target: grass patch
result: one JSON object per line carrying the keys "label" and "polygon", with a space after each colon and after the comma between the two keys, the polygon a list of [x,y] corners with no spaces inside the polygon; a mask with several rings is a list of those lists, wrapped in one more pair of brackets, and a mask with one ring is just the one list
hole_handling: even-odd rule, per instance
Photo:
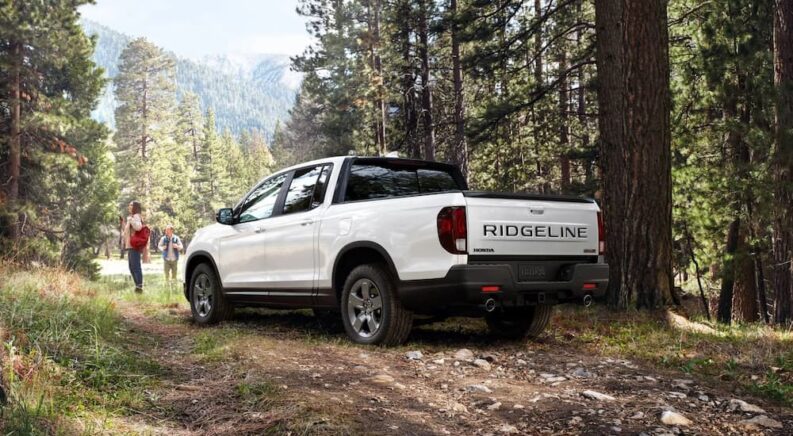
{"label": "grass patch", "polygon": [[662,367],[678,370],[686,374],[702,376],[713,380],[728,381],[756,394],[787,406],[793,405],[793,332],[760,324],[724,325],[696,322],[692,323],[693,328],[687,328],[670,321],[669,315],[660,312],[652,313],[631,311],[619,313],[612,312],[603,307],[584,308],[576,307],[565,307],[552,319],[551,330],[559,341],[567,341],[604,355],[641,360]]}
{"label": "grass patch", "polygon": [[146,400],[142,391],[156,383],[157,377],[163,370],[154,362],[139,355],[130,349],[114,301],[106,296],[108,291],[103,284],[84,281],[73,275],[50,270],[39,270],[35,272],[12,271],[0,266],[0,275],[6,279],[0,288],[0,336],[3,346],[0,356],[2,380],[10,402],[0,410],[0,428],[4,434],[92,433],[107,428],[112,417],[127,414],[129,410],[142,407]]}

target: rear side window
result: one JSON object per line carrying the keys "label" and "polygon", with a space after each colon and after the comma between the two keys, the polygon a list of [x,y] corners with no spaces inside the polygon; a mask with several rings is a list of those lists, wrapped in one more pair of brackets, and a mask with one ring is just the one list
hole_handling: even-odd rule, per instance
{"label": "rear side window", "polygon": [[427,168],[420,168],[413,165],[404,165],[384,163],[369,164],[359,163],[352,165],[345,195],[345,201],[354,201],[414,195],[419,194],[460,190],[452,174],[441,169]]}
{"label": "rear side window", "polygon": [[312,200],[314,197],[315,187],[323,168],[322,166],[315,167],[298,170],[295,173],[288,189],[283,209],[283,214],[286,214],[306,211],[312,208]]}

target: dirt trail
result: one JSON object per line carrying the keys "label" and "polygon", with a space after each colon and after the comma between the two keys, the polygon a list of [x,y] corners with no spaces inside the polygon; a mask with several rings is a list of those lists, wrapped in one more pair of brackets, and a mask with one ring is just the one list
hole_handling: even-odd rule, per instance
{"label": "dirt trail", "polygon": [[[142,432],[176,434],[340,434],[619,434],[793,434],[793,411],[749,397],[738,398],[722,386],[707,386],[695,379],[682,379],[679,373],[666,373],[627,361],[593,356],[549,339],[540,343],[491,342],[489,336],[417,327],[405,347],[393,349],[351,346],[341,333],[323,335],[314,317],[300,313],[242,313],[224,327],[204,329],[191,325],[188,311],[172,309],[166,322],[125,307],[132,336],[143,335],[150,341],[140,351],[170,370],[158,388],[150,394],[151,408],[128,420],[128,425]],[[233,331],[232,345],[209,357],[196,353],[196,337],[225,332]]]}

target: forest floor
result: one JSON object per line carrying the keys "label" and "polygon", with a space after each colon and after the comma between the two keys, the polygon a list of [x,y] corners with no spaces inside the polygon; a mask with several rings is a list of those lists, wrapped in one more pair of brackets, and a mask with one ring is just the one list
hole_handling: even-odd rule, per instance
{"label": "forest floor", "polygon": [[0,411],[0,433],[235,434],[639,434],[792,434],[793,426],[793,334],[760,326],[717,328],[669,314],[612,313],[603,308],[559,308],[548,333],[536,342],[521,343],[494,340],[480,320],[458,319],[415,328],[407,344],[393,349],[352,345],[338,326],[323,325],[308,311],[239,310],[233,320],[211,328],[195,327],[179,289],[168,291],[157,276],[149,276],[145,295],[133,295],[127,282],[112,277],[91,283],[51,270],[33,274],[0,268],[0,276],[9,278],[0,285],[0,338],[5,344],[2,354],[3,385],[10,401]]}

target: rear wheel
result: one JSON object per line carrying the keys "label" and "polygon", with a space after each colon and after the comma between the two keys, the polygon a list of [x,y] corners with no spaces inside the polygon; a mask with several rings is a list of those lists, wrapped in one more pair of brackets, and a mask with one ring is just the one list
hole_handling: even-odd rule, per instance
{"label": "rear wheel", "polygon": [[397,297],[392,277],[385,268],[378,264],[359,266],[352,270],[345,282],[342,294],[341,308],[343,325],[349,337],[356,343],[365,344],[397,345],[403,343],[407,339],[412,327],[412,313],[403,308]]}
{"label": "rear wheel", "polygon": [[497,313],[493,313],[486,315],[486,322],[492,334],[511,339],[536,339],[547,327],[549,323],[552,310],[552,305],[537,305]]}
{"label": "rear wheel", "polygon": [[214,324],[230,318],[233,312],[233,307],[227,301],[223,294],[221,285],[213,268],[206,264],[200,264],[195,269],[190,278],[189,294],[190,298],[192,316],[196,323],[203,325]]}

